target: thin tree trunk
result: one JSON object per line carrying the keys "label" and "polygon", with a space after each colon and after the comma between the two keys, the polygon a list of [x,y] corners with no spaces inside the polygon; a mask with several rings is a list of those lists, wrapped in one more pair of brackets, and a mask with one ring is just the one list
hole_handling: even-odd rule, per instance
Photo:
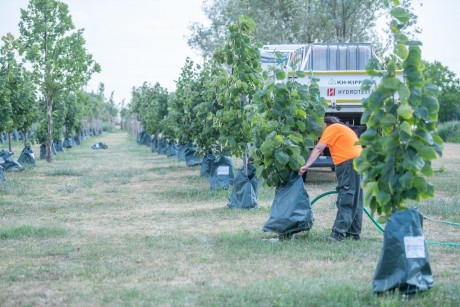
{"label": "thin tree trunk", "polygon": [[245,149],[245,151],[243,155],[243,171],[245,176],[247,177],[248,175],[248,156],[247,149]]}
{"label": "thin tree trunk", "polygon": [[8,132],[7,134],[8,134],[9,151],[12,152],[12,144],[11,137],[11,133]]}
{"label": "thin tree trunk", "polygon": [[48,129],[48,133],[46,145],[46,161],[50,163],[52,162],[53,155],[52,150],[53,137],[52,133],[53,129],[52,124],[53,126],[52,117],[52,106],[53,102],[51,97],[48,97],[47,111]]}

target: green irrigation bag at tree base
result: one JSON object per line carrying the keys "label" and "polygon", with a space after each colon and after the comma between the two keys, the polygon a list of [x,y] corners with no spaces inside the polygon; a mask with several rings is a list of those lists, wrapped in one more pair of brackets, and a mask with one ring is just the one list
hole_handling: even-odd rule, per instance
{"label": "green irrigation bag at tree base", "polygon": [[402,211],[397,211],[391,215],[385,228],[384,235],[384,244],[372,283],[373,291],[379,294],[388,291],[399,290],[400,293],[411,294],[422,291],[426,291],[432,287],[433,283],[433,278],[429,262],[428,253],[422,230],[422,226],[423,216],[414,208]]}
{"label": "green irrigation bag at tree base", "polygon": [[58,152],[64,152],[63,141],[59,139],[60,140],[55,140],[54,142],[55,150]]}
{"label": "green irrigation bag at tree base", "polygon": [[185,158],[186,166],[196,166],[201,164],[203,159],[197,156],[196,157],[197,152],[197,148],[192,146],[193,145],[188,145],[185,151]]}
{"label": "green irrigation bag at tree base", "polygon": [[30,146],[26,146],[22,151],[20,157],[18,158],[18,162],[22,164],[25,164],[34,165],[36,161],[35,162],[35,157],[33,151]]}
{"label": "green irrigation bag at tree base", "polygon": [[200,176],[205,177],[207,177],[211,175],[211,172],[212,164],[215,160],[216,159],[215,155],[211,152],[209,152],[205,154],[202,160],[201,168],[200,172]]}
{"label": "green irrigation bag at tree base", "polygon": [[229,200],[227,207],[233,209],[257,209],[258,207],[257,201],[259,180],[255,174],[255,169],[253,164],[248,164],[248,175],[246,176],[244,172],[244,167],[239,171],[233,181],[233,188]]}
{"label": "green irrigation bag at tree base", "polygon": [[70,134],[63,142],[63,147],[69,149],[67,148],[72,148],[75,144],[75,142],[72,136]]}
{"label": "green irrigation bag at tree base", "polygon": [[228,157],[224,156],[219,156],[212,164],[211,169],[211,173],[209,178],[210,180],[210,190],[219,189],[223,189],[228,188],[233,185],[234,175],[234,167],[232,159]]}
{"label": "green irrigation bag at tree base", "polygon": [[99,142],[94,144],[90,147],[93,149],[107,149],[108,147],[108,145],[107,144],[102,142]]}
{"label": "green irrigation bag at tree base", "polygon": [[158,144],[158,139],[153,139],[150,146],[151,152],[156,152],[156,151]]}
{"label": "green irrigation bag at tree base", "polygon": [[187,146],[183,144],[179,144],[178,147],[178,157],[177,155],[178,161],[185,161],[185,157]]}
{"label": "green irrigation bag at tree base", "polygon": [[175,143],[169,143],[167,149],[166,147],[165,153],[167,157],[176,157],[178,153],[177,144]]}
{"label": "green irrigation bag at tree base", "polygon": [[168,144],[166,140],[161,139],[158,141],[157,152],[159,154],[165,154],[166,150],[167,150]]}
{"label": "green irrigation bag at tree base", "polygon": [[313,224],[313,215],[311,208],[308,194],[305,189],[302,177],[296,172],[292,171],[287,182],[276,187],[275,196],[270,212],[270,217],[263,227],[263,231],[268,232],[273,232],[279,234],[293,234],[298,232],[310,230]]}
{"label": "green irrigation bag at tree base", "polygon": [[7,150],[1,150],[0,153],[0,165],[3,169],[5,172],[18,171],[22,171],[25,169],[24,168],[18,161],[13,158],[13,154],[11,151]]}

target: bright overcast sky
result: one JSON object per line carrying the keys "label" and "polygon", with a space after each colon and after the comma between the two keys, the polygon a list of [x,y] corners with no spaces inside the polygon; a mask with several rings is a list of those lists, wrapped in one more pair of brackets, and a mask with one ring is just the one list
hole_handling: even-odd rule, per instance
{"label": "bright overcast sky", "polygon": [[[200,56],[187,46],[188,27],[193,21],[207,22],[201,10],[203,0],[66,0],[76,28],[85,28],[86,48],[102,67],[102,73],[94,75],[87,87],[88,91],[97,90],[99,82],[105,83],[107,97],[113,90],[116,103],[125,98],[127,104],[130,100],[132,86],[141,86],[144,81],[154,84],[156,82],[172,91],[187,57],[191,58],[196,62],[200,62]],[[416,9],[416,13],[419,17],[419,26],[424,30],[419,37],[423,44],[422,57],[429,61],[439,60],[460,78],[460,37],[457,32],[460,28],[460,0],[423,0],[424,6]],[[28,0],[0,0],[0,35],[2,36],[8,32],[18,35],[19,9],[27,7]]]}

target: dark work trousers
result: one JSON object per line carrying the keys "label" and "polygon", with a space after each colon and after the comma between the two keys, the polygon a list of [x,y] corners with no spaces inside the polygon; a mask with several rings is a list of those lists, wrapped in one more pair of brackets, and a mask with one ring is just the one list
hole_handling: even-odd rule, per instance
{"label": "dark work trousers", "polygon": [[360,175],[353,169],[353,158],[335,166],[335,171],[338,183],[337,187],[338,195],[336,204],[338,208],[335,221],[332,230],[343,235],[360,235],[362,226],[363,208],[363,193],[360,184]]}

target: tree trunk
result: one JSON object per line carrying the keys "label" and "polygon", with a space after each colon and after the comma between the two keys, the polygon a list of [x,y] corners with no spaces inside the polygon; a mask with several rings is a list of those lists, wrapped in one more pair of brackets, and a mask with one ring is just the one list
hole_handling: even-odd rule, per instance
{"label": "tree trunk", "polygon": [[245,176],[247,177],[248,175],[248,155],[247,150],[248,152],[247,148],[244,153],[242,159],[243,157],[243,171]]}
{"label": "tree trunk", "polygon": [[12,152],[12,144],[11,137],[11,133],[8,132],[7,135],[8,133],[8,141],[9,147],[9,151]]}
{"label": "tree trunk", "polygon": [[52,151],[53,135],[53,129],[52,124],[53,126],[52,115],[52,109],[53,101],[51,97],[48,97],[47,102],[48,100],[47,107],[47,116],[48,126],[47,133],[48,131],[46,146],[46,161],[50,163],[52,162],[53,155]]}

